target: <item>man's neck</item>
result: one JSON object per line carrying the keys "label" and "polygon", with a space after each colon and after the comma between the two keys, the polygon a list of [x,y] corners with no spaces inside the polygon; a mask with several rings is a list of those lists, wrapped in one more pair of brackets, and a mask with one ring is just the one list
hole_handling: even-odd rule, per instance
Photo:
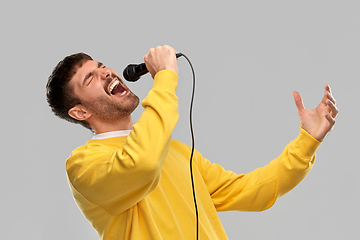
{"label": "man's neck", "polygon": [[113,123],[102,122],[98,121],[92,124],[92,128],[95,134],[99,134],[107,132],[117,131],[126,130],[132,130],[133,126],[131,115],[121,119],[117,122]]}
{"label": "man's neck", "polygon": [[130,134],[131,130],[122,130],[118,131],[115,131],[107,132],[99,134],[94,134],[92,140],[96,140],[112,138],[119,137],[126,137]]}

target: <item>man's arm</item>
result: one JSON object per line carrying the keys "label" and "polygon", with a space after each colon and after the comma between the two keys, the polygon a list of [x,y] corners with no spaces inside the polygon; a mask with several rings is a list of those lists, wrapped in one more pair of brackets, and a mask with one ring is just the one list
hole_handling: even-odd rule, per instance
{"label": "man's arm", "polygon": [[277,199],[300,183],[304,177],[308,174],[314,163],[315,159],[315,153],[321,142],[335,124],[335,118],[338,113],[338,109],[335,105],[336,102],[331,93],[330,88],[326,83],[324,97],[315,110],[305,110],[299,93],[295,92],[293,93],[299,116],[301,128],[299,136],[286,147],[280,156],[272,161],[266,166],[255,170],[247,174],[242,174],[238,175],[230,171],[226,171],[220,166],[212,163],[198,155],[196,162],[202,175],[213,200],[215,206],[218,211],[240,210],[245,211],[261,211],[267,209],[273,205]]}
{"label": "man's arm", "polygon": [[[115,150],[105,145],[101,146],[94,144],[86,147],[74,152],[67,162],[67,170],[70,182],[76,194],[78,193],[88,201],[95,205],[99,206],[112,216],[122,212],[135,204],[145,197],[155,189],[159,181],[161,169],[168,152],[172,132],[178,120],[178,100],[176,94],[176,90],[178,79],[178,75],[174,72],[176,64],[175,50],[166,46],[150,50],[149,58],[146,57],[148,66],[150,67],[154,78],[154,83],[146,98],[141,102],[145,109],[140,118],[134,126],[122,149]],[[173,51],[175,60],[170,59]],[[155,62],[153,56],[157,57]]]}
{"label": "man's arm", "polygon": [[[267,165],[246,174],[236,174],[231,171],[227,171],[215,163],[211,163],[197,152],[195,160],[216,208],[219,211],[229,211],[233,210],[244,211],[262,211],[271,207],[277,199],[289,191],[301,182],[310,171],[315,161],[315,152],[321,143],[308,134],[305,130],[301,129],[299,136],[288,144],[279,156]],[[235,162],[242,157],[239,151],[239,155],[231,157]],[[257,151],[252,154],[255,159],[258,154]],[[261,146],[259,146],[259,151],[261,151]]]}

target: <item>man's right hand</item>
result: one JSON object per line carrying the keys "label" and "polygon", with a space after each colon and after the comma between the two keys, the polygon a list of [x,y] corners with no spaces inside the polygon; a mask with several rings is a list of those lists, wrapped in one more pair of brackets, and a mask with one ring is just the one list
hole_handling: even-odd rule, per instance
{"label": "man's right hand", "polygon": [[153,79],[159,71],[166,70],[171,70],[178,74],[178,68],[177,64],[176,51],[171,47],[167,45],[163,45],[165,46],[159,46],[155,48],[150,48],[149,53],[144,56],[144,60],[147,68]]}

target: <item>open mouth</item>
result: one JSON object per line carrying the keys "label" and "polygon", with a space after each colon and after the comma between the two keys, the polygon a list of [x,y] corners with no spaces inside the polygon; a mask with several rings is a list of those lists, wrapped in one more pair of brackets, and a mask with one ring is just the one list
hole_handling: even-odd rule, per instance
{"label": "open mouth", "polygon": [[124,96],[128,93],[128,89],[124,87],[121,83],[119,79],[115,78],[110,84],[108,89],[110,94],[113,95],[120,97]]}

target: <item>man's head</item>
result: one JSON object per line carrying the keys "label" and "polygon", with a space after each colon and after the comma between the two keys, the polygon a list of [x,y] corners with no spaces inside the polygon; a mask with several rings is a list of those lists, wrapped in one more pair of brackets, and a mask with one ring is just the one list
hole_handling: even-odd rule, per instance
{"label": "man's head", "polygon": [[48,80],[47,87],[47,100],[55,115],[70,122],[77,123],[96,132],[99,126],[106,125],[118,124],[123,118],[130,117],[130,115],[139,103],[139,99],[128,89],[113,69],[108,68],[99,62],[93,61],[89,55],[82,53],[78,53],[66,57],[61,61],[58,64],[54,69]]}

